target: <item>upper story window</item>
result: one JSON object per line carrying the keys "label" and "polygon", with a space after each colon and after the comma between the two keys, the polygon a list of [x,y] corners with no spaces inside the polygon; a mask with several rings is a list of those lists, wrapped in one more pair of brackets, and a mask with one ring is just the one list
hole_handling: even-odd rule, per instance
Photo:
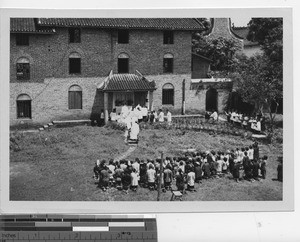
{"label": "upper story window", "polygon": [[129,42],[129,30],[125,29],[122,29],[118,30],[118,43],[121,44],[128,44]]}
{"label": "upper story window", "polygon": [[80,43],[81,41],[81,32],[80,28],[69,28],[69,42],[72,43]]}
{"label": "upper story window", "polygon": [[121,53],[118,57],[118,73],[129,73],[129,56],[125,53]]}
{"label": "upper story window", "polygon": [[173,55],[169,53],[168,53],[164,55],[163,64],[163,72],[166,73],[173,73]]}
{"label": "upper story window", "polygon": [[174,36],[173,31],[164,31],[163,34],[163,44],[174,44]]}
{"label": "upper story window", "polygon": [[74,52],[75,53],[70,54],[69,59],[69,74],[80,74],[81,72],[81,57],[78,53]]}
{"label": "upper story window", "polygon": [[16,69],[17,80],[29,80],[30,78],[30,64],[28,59],[23,57],[17,60]]}
{"label": "upper story window", "polygon": [[29,44],[29,35],[27,34],[20,33],[16,34],[16,45],[19,46],[28,46]]}

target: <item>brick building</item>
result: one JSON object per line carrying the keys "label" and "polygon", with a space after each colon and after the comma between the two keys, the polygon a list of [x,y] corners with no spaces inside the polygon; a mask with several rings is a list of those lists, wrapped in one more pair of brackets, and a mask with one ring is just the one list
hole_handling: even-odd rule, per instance
{"label": "brick building", "polygon": [[[207,79],[206,74],[209,68],[210,60],[204,57],[192,54],[191,41],[192,32],[202,30],[202,24],[196,19],[149,19],[105,19],[31,18],[11,18],[10,51],[10,125],[22,122],[30,122],[41,123],[55,120],[78,119],[86,119],[99,114],[102,109],[110,111],[125,101],[137,104],[148,105],[149,108],[156,109],[160,108],[181,109],[183,92],[182,84],[185,79],[185,101],[186,109],[193,109],[201,112],[207,109],[216,109],[223,112],[230,89],[230,81],[221,79]],[[218,21],[215,21],[215,25],[210,35],[214,34]],[[221,28],[222,35],[227,32]]]}

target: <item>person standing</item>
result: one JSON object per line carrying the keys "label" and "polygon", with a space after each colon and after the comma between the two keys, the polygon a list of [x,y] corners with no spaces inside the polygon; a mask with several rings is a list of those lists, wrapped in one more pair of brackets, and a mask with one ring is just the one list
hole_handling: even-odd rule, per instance
{"label": "person standing", "polygon": [[172,183],[173,176],[171,168],[171,165],[169,164],[167,164],[165,171],[164,169],[164,174],[165,186],[166,190],[170,190],[171,186],[171,181]]}
{"label": "person standing", "polygon": [[147,170],[148,186],[150,190],[154,190],[155,186],[156,170],[155,172],[153,164],[150,164],[149,169]]}
{"label": "person standing", "polygon": [[263,156],[260,169],[261,170],[261,174],[263,179],[266,179],[266,168],[268,156],[264,155],[266,156]]}
{"label": "person standing", "polygon": [[195,173],[193,169],[190,169],[188,173],[187,174],[187,190],[194,192],[196,191],[194,186],[195,184]]}
{"label": "person standing", "polygon": [[171,124],[172,120],[172,116],[171,112],[167,109],[167,121],[169,125]]}
{"label": "person standing", "polygon": [[130,139],[133,140],[138,140],[138,135],[140,131],[139,125],[135,119],[134,122],[132,124],[130,132]]}
{"label": "person standing", "polygon": [[164,122],[164,114],[162,110],[163,109],[159,109],[158,120],[160,122]]}
{"label": "person standing", "polygon": [[178,174],[176,176],[176,185],[178,190],[183,194],[185,189],[185,180],[183,172],[181,168],[178,169]]}
{"label": "person standing", "polygon": [[134,167],[131,173],[131,189],[136,192],[137,191],[139,176],[137,171]]}

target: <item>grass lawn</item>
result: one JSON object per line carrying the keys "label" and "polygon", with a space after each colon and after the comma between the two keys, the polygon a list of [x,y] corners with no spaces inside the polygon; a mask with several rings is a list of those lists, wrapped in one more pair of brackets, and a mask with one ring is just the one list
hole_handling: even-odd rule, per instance
{"label": "grass lawn", "polygon": [[[18,143],[20,151],[10,150],[10,200],[41,201],[155,201],[157,197],[157,191],[150,192],[146,189],[140,187],[136,193],[131,191],[126,194],[113,188],[105,192],[99,189],[92,178],[94,162],[98,160],[114,158],[128,150],[128,146],[124,142],[123,132],[119,130],[87,126],[79,126],[64,128],[53,128],[48,131],[36,133],[18,134],[13,135],[13,139]],[[277,156],[282,155],[282,144],[275,144],[270,145],[260,144],[260,154],[269,156],[267,167],[267,180],[253,182],[243,181],[237,183],[232,180],[230,175],[223,178],[206,180],[201,184],[195,186],[197,192],[193,193],[188,192],[184,195],[183,200],[206,201],[227,201],[231,200],[238,201],[267,201],[282,200],[282,183],[274,180],[277,176]],[[141,159],[160,157],[160,151],[164,151],[165,156],[175,156],[181,154],[183,149],[192,148],[202,151],[214,149],[224,151],[228,149],[250,145],[252,141],[237,136],[211,135],[205,132],[201,132],[174,130],[142,130],[140,134],[140,142],[136,150],[126,158],[133,159],[137,157]],[[169,201],[171,197],[171,191],[161,194],[161,200]]]}

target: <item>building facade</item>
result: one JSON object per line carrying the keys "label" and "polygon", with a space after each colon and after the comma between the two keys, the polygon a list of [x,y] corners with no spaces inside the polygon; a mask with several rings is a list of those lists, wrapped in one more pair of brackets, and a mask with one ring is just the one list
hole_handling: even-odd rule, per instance
{"label": "building facade", "polygon": [[[134,104],[147,105],[150,109],[167,108],[178,111],[182,106],[184,91],[186,109],[193,109],[202,112],[208,109],[216,109],[221,112],[224,108],[231,88],[228,80],[207,79],[204,71],[209,69],[209,59],[192,54],[191,41],[193,31],[201,31],[202,23],[195,19],[77,19],[11,18],[10,51],[10,125],[27,122],[43,123],[55,120],[88,119],[95,115],[99,115],[102,109],[108,113],[114,108],[125,102],[130,102]],[[185,89],[181,87],[185,81]]]}

